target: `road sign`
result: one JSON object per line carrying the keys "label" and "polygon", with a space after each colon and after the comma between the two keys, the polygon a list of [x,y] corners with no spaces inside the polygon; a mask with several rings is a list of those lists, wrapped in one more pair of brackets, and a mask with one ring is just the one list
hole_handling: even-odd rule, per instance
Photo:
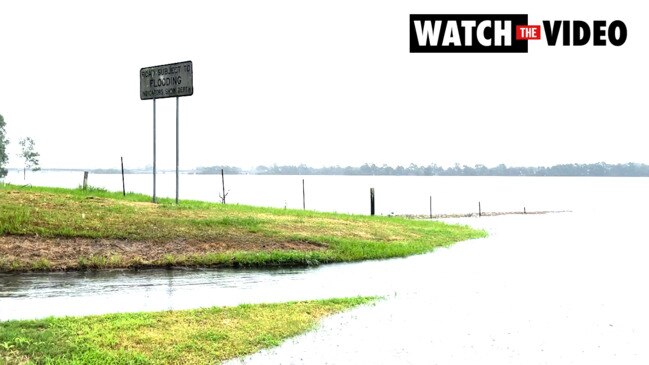
{"label": "road sign", "polygon": [[141,100],[153,99],[153,202],[156,203],[156,99],[172,97],[176,97],[176,204],[179,204],[179,97],[193,95],[193,66],[192,61],[182,62],[150,67],[140,68],[140,96]]}
{"label": "road sign", "polygon": [[192,61],[183,62],[142,68],[140,71],[140,96],[141,100],[155,99],[173,97],[189,96],[193,95],[193,68]]}

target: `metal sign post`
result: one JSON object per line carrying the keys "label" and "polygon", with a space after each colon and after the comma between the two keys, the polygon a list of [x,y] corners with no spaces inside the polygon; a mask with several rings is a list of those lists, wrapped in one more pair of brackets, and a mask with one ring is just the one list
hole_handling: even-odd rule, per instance
{"label": "metal sign post", "polygon": [[176,97],[176,188],[175,203],[178,204],[179,200],[179,97]]}
{"label": "metal sign post", "polygon": [[153,203],[156,203],[156,147],[156,100],[157,99],[153,98],[153,194],[152,199]]}
{"label": "metal sign post", "polygon": [[140,71],[140,96],[141,100],[153,99],[153,202],[156,203],[156,99],[172,97],[176,97],[176,193],[175,200],[177,205],[179,201],[179,97],[193,95],[193,65],[192,61],[187,61],[178,63],[142,68]]}

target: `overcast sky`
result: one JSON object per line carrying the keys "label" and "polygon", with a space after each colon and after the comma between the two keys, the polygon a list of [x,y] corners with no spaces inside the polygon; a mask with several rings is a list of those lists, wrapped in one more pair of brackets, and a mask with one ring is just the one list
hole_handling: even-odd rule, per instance
{"label": "overcast sky", "polygon": [[[189,60],[194,64],[194,96],[180,98],[181,168],[226,164],[247,167],[263,164],[358,165],[366,162],[380,164],[468,164],[547,165],[577,162],[649,162],[647,103],[649,41],[645,4],[640,1],[351,1],[258,0],[242,1],[0,1],[0,113],[6,118],[12,166],[20,166],[16,156],[19,138],[30,135],[36,142],[43,167],[118,167],[121,155],[129,168],[152,164],[152,101],[139,100],[139,71],[142,67]],[[621,47],[548,47],[544,40],[531,42],[528,54],[409,54],[409,15],[415,13],[529,13],[529,24],[540,24],[542,20],[623,20],[628,28],[628,41]],[[175,166],[175,99],[158,100],[158,165],[164,169]]]}

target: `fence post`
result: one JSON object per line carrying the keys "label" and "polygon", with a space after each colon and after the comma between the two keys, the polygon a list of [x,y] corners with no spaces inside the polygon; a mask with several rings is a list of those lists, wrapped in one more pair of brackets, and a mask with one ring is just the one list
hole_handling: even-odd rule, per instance
{"label": "fence post", "polygon": [[302,184],[303,206],[303,210],[305,210],[305,181],[306,180],[302,179]]}
{"label": "fence post", "polygon": [[226,197],[224,181],[224,170],[222,167],[221,171],[222,183],[222,204],[226,204]]}
{"label": "fence post", "polygon": [[83,190],[87,190],[88,184],[88,176],[89,172],[88,171],[84,171],[83,184],[82,186]]}
{"label": "fence post", "polygon": [[374,216],[375,214],[375,192],[374,188],[370,188],[370,194],[371,212],[371,216]]}
{"label": "fence post", "polygon": [[127,195],[126,194],[125,191],[125,187],[124,170],[123,157],[121,157],[121,172],[122,176],[123,190],[123,196]]}

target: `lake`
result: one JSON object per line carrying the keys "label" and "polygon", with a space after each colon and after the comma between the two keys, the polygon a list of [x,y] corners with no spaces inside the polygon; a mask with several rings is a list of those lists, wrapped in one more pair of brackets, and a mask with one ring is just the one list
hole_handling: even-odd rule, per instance
{"label": "lake", "polygon": [[[369,214],[369,189],[376,188],[376,213],[381,215],[398,214],[429,214],[431,197],[433,214],[464,213],[478,212],[478,201],[484,211],[544,211],[570,210],[606,213],[612,210],[643,210],[649,201],[645,192],[649,186],[649,178],[583,177],[449,177],[433,176],[427,177],[405,176],[281,176],[259,175],[225,175],[227,203],[298,209],[302,209],[302,179],[305,180],[306,207],[310,210],[359,214]],[[219,194],[222,188],[220,175],[202,175],[180,174],[180,198],[208,201],[219,201]],[[82,184],[83,172],[29,172],[27,180],[23,180],[22,172],[11,171],[5,180],[10,183],[75,188]],[[126,191],[152,195],[152,174],[126,174]],[[89,185],[116,191],[122,191],[121,174],[93,174],[89,175]],[[175,197],[175,173],[166,173],[157,175],[157,196],[162,197]]]}

